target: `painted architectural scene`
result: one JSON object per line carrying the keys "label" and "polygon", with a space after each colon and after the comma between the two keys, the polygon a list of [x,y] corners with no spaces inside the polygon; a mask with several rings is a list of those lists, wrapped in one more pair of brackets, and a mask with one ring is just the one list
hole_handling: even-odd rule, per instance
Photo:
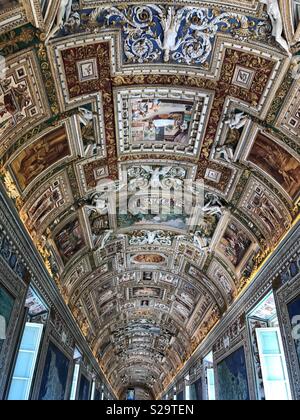
{"label": "painted architectural scene", "polygon": [[176,103],[166,100],[156,99],[154,100],[131,100],[129,104],[130,108],[131,124],[131,130],[132,140],[135,142],[144,142],[148,141],[155,142],[170,142],[183,144],[188,143],[189,139],[188,135],[192,120],[193,104],[188,102]]}

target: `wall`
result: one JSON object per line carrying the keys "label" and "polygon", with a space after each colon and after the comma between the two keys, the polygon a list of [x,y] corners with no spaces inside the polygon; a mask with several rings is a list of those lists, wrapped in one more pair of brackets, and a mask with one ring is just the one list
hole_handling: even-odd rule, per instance
{"label": "wall", "polygon": [[104,376],[86,343],[84,338],[62,298],[56,286],[46,270],[41,259],[24,229],[14,209],[14,205],[7,197],[0,184],[0,290],[1,294],[0,309],[5,312],[7,320],[7,330],[6,338],[0,346],[0,400],[5,399],[13,370],[16,354],[20,341],[26,318],[25,303],[26,294],[30,285],[36,290],[49,308],[50,312],[45,326],[31,394],[31,399],[35,400],[40,399],[48,349],[50,345],[69,360],[69,364],[65,399],[69,398],[74,366],[73,357],[75,345],[81,350],[83,357],[81,364],[81,373],[85,375],[91,386],[92,380],[96,381],[97,387],[100,391],[105,385],[107,397],[115,398],[113,391]]}
{"label": "wall", "polygon": [[[300,399],[300,294],[300,222],[298,222],[284,240],[279,245],[272,256],[257,274],[252,282],[231,309],[226,313],[221,321],[200,346],[193,356],[170,385],[167,392],[189,374],[191,379],[190,383],[200,378],[205,381],[205,376],[201,364],[204,357],[212,350],[214,354],[214,365],[217,399],[224,397],[223,390],[219,389],[220,376],[226,369],[230,369],[232,365],[239,365],[239,371],[235,371],[235,378],[242,382],[238,397],[253,400],[260,399],[256,386],[254,365],[251,350],[250,332],[246,317],[270,291],[274,292],[276,306],[287,362],[293,397],[296,401]],[[204,400],[208,398],[204,388],[203,393]],[[292,336],[292,331],[296,332],[296,336]]]}

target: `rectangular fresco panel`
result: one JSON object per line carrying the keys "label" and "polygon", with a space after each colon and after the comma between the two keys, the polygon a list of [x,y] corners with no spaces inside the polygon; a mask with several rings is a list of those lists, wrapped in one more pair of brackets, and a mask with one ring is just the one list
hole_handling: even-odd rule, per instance
{"label": "rectangular fresco panel", "polygon": [[192,384],[190,388],[190,398],[192,401],[203,400],[203,394],[202,379],[200,378]]}
{"label": "rectangular fresco panel", "polygon": [[300,310],[300,294],[297,298],[288,305],[288,309],[291,325],[292,328],[294,332],[296,332],[294,339],[295,347],[297,353],[299,364],[300,367],[300,326],[299,322]]}
{"label": "rectangular fresco panel", "polygon": [[65,396],[68,377],[69,366],[70,362],[68,358],[52,343],[50,342],[47,354],[42,380],[40,392],[39,396],[39,400],[64,400]]}
{"label": "rectangular fresco panel", "polygon": [[96,389],[94,397],[95,402],[96,401],[101,401],[102,398],[101,397],[102,392],[98,389]]}
{"label": "rectangular fresco panel", "polygon": [[161,293],[161,289],[152,287],[146,287],[142,288],[133,288],[133,297],[136,298],[148,297],[151,298],[159,298]]}
{"label": "rectangular fresco panel", "polygon": [[23,191],[40,175],[54,164],[66,157],[70,155],[70,150],[65,127],[61,127],[46,134],[34,142],[22,151],[11,164],[11,168],[21,190]]}
{"label": "rectangular fresco panel", "polygon": [[220,363],[219,363],[217,368],[218,370],[219,394],[219,400],[227,401],[250,400],[245,354],[243,346],[241,348],[232,354]]}
{"label": "rectangular fresco panel", "polygon": [[268,174],[277,181],[290,196],[294,199],[297,197],[300,191],[300,162],[295,158],[286,150],[275,142],[260,133],[256,139],[248,157],[248,160],[253,163]]}
{"label": "rectangular fresco panel", "polygon": [[90,392],[90,383],[87,378],[83,375],[81,377],[79,391],[78,400],[81,401],[89,400]]}
{"label": "rectangular fresco panel", "polygon": [[118,220],[118,226],[122,228],[128,228],[134,226],[138,227],[145,225],[154,225],[158,227],[164,226],[180,230],[186,230],[188,226],[189,221],[189,217],[185,215],[181,214],[160,214],[156,215],[148,214],[144,214],[140,213],[136,215],[132,215],[130,212],[126,215],[122,215],[119,212],[117,216]]}
{"label": "rectangular fresco panel", "polygon": [[236,269],[241,264],[243,260],[250,248],[252,244],[252,242],[245,231],[240,228],[237,223],[231,222],[228,226],[219,244],[219,250],[232,264]]}
{"label": "rectangular fresco panel", "polygon": [[193,102],[162,99],[133,99],[129,101],[131,128],[131,134],[134,142],[170,142],[184,144],[189,143],[189,132],[191,124],[193,112]]}
{"label": "rectangular fresco panel", "polygon": [[18,1],[20,0],[0,0],[0,11],[2,12],[6,10],[4,9],[9,9],[18,6],[20,2]]}
{"label": "rectangular fresco panel", "polygon": [[10,319],[11,319],[12,312],[15,300],[14,299],[4,288],[0,287],[0,353],[1,353],[2,347],[4,342],[1,338],[2,337],[6,336],[6,330],[9,324]]}
{"label": "rectangular fresco panel", "polygon": [[78,219],[76,219],[65,226],[56,236],[55,241],[58,251],[62,259],[65,264],[78,252],[85,246],[85,242],[83,232],[80,223]]}
{"label": "rectangular fresco panel", "polygon": [[34,235],[39,234],[44,230],[47,225],[51,223],[57,216],[60,213],[72,203],[72,196],[68,180],[67,174],[63,173],[57,175],[40,188],[39,187],[26,203],[21,212],[21,217],[29,231]]}
{"label": "rectangular fresco panel", "polygon": [[177,394],[177,401],[184,401],[184,393],[182,390],[181,392]]}

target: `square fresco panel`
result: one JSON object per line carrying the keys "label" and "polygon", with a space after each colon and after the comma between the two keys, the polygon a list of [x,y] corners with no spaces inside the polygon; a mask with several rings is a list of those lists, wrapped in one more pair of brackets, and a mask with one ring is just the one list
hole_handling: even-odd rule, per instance
{"label": "square fresco panel", "polygon": [[280,184],[285,191],[289,194],[291,198],[295,199],[298,195],[300,191],[300,162],[287,151],[269,138],[259,133],[247,159],[253,163],[268,174]]}
{"label": "square fresco panel", "polygon": [[227,401],[250,400],[245,354],[243,346],[241,348],[232,354],[223,361],[219,363],[217,368],[218,370],[219,392],[219,400]]}
{"label": "square fresco panel", "polygon": [[43,401],[52,400],[64,400],[65,396],[68,377],[69,367],[70,362],[68,358],[52,343],[50,343],[47,354],[42,380],[40,392],[39,396],[39,400],[45,400]]}
{"label": "square fresco panel", "polygon": [[46,134],[41,138],[40,138],[30,145],[20,153],[12,163],[11,168],[21,190],[24,191],[36,178],[53,165],[62,159],[70,155],[70,149],[65,128],[66,127],[61,127]]}
{"label": "square fresco panel", "polygon": [[85,242],[83,232],[80,223],[78,219],[76,219],[65,226],[59,233],[55,238],[55,242],[59,253],[65,265],[77,252],[78,252],[85,246]]}
{"label": "square fresco panel", "polygon": [[90,383],[87,378],[83,375],[81,377],[79,391],[78,400],[80,401],[84,400],[83,401],[89,400],[90,392]]}
{"label": "square fresco panel", "polygon": [[250,248],[252,244],[252,240],[248,236],[246,232],[240,228],[238,224],[232,221],[228,226],[218,246],[219,250],[232,264],[236,269],[241,264],[243,260]]}
{"label": "square fresco panel", "polygon": [[[4,288],[0,287],[0,329],[1,327],[0,333],[0,337],[3,336],[2,337],[6,335],[6,330],[9,324],[11,317],[14,305],[15,300]],[[2,347],[5,341],[0,338],[0,353],[1,353]]]}
{"label": "square fresco panel", "polygon": [[168,142],[184,144],[188,144],[189,140],[189,132],[191,124],[193,112],[193,102],[162,99],[133,99],[129,101],[131,128],[131,133],[133,142]]}
{"label": "square fresco panel", "polygon": [[296,332],[295,336],[294,341],[299,363],[299,368],[300,366],[300,325],[299,321],[300,311],[300,295],[288,305],[288,311],[290,319],[292,329]]}

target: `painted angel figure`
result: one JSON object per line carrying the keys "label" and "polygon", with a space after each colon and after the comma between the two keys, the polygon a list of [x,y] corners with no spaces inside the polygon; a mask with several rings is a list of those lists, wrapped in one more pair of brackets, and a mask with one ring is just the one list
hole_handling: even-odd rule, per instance
{"label": "painted angel figure", "polygon": [[55,36],[54,35],[64,26],[64,23],[68,21],[71,15],[72,9],[72,4],[73,0],[60,0],[60,2],[58,10],[56,16],[56,21],[55,25],[48,35],[47,37],[47,41],[48,41]]}
{"label": "painted angel figure", "polygon": [[244,127],[249,119],[249,117],[243,112],[239,112],[237,113],[233,112],[229,115],[228,119],[225,120],[225,124],[227,124],[232,130],[235,129],[239,130],[240,129]]}
{"label": "painted angel figure", "polygon": [[289,46],[287,42],[283,37],[283,20],[281,14],[280,8],[278,2],[278,0],[259,0],[260,2],[261,3],[266,5],[267,7],[267,12],[271,20],[273,29],[272,31],[272,35],[280,46],[288,53],[291,58],[292,54],[289,47]]}

